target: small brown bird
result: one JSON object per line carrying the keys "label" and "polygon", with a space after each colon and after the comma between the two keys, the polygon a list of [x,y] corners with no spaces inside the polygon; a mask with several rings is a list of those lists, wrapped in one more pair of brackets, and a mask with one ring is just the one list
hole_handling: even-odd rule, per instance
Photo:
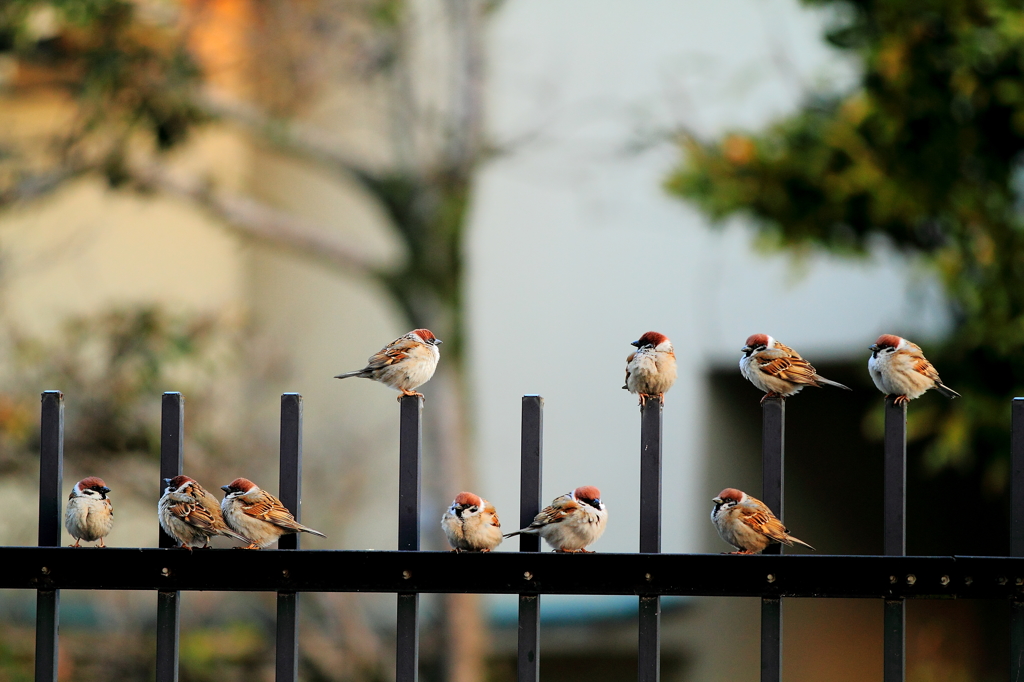
{"label": "small brown bird", "polygon": [[761,401],[778,396],[786,398],[796,394],[806,386],[816,386],[829,385],[848,390],[853,390],[843,384],[821,377],[811,364],[802,358],[799,353],[765,334],[754,334],[749,337],[741,351],[743,355],[739,362],[742,375],[766,394]]}
{"label": "small brown bird", "polygon": [[592,553],[585,548],[596,541],[604,532],[607,522],[607,511],[600,498],[600,490],[594,486],[581,486],[571,492],[557,498],[547,507],[537,514],[529,527],[504,535],[510,537],[520,534],[540,535],[556,552],[575,553]]}
{"label": "small brown bird", "polygon": [[413,390],[431,379],[435,371],[439,360],[439,350],[437,346],[443,342],[438,340],[429,329],[416,329],[390,343],[368,359],[367,366],[361,370],[336,375],[335,378],[342,379],[352,377],[368,378],[400,391],[403,395],[424,396]]}
{"label": "small brown bird", "polygon": [[247,479],[238,478],[220,488],[226,493],[221,503],[221,510],[228,526],[238,533],[249,538],[247,549],[260,549],[268,546],[278,540],[282,535],[305,532],[322,537],[327,537],[323,533],[298,523],[291,512],[275,497]]}
{"label": "small brown bird", "polygon": [[639,349],[627,357],[625,382],[622,388],[639,396],[639,402],[642,407],[650,397],[658,397],[664,405],[664,395],[674,383],[677,377],[676,359],[671,341],[665,335],[649,330],[637,340],[630,343]]}
{"label": "small brown bird", "polygon": [[887,395],[896,395],[894,403],[898,405],[919,397],[932,388],[948,398],[953,399],[961,395],[943,384],[936,369],[925,357],[920,347],[904,338],[893,335],[886,334],[879,337],[875,343],[868,348],[873,352],[868,361],[869,372],[874,383],[878,389]]}
{"label": "small brown bird", "polygon": [[811,545],[788,534],[788,530],[764,503],[737,489],[726,488],[712,501],[716,504],[711,514],[711,518],[721,538],[739,550],[730,554],[756,554],[761,552],[772,543],[781,543],[791,547],[794,542],[814,550]]}
{"label": "small brown bird", "polygon": [[454,552],[470,551],[489,552],[499,545],[503,538],[498,517],[494,506],[486,500],[470,492],[462,492],[457,495],[452,504],[443,515],[441,525]]}
{"label": "small brown bird", "polygon": [[105,547],[104,538],[110,533],[113,523],[112,502],[106,496],[111,490],[99,477],[87,477],[76,483],[71,492],[65,514],[64,524],[68,532],[76,541],[71,547],[79,547],[82,540],[89,542],[98,541],[98,547]]}
{"label": "small brown bird", "polygon": [[209,538],[217,535],[229,537],[248,543],[249,539],[235,532],[226,525],[216,500],[195,480],[187,476],[180,475],[170,479],[165,479],[167,486],[158,504],[158,515],[161,526],[165,532],[179,542],[180,547],[188,549],[209,547]]}

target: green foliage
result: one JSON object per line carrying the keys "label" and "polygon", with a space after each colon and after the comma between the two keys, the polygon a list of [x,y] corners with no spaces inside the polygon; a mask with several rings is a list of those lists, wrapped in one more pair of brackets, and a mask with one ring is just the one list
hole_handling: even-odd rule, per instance
{"label": "green foliage", "polygon": [[[195,417],[190,438],[206,441],[210,426],[204,418],[214,382],[233,361],[237,341],[230,328],[214,317],[172,315],[153,305],[72,318],[64,324],[59,334],[47,339],[13,334],[9,345],[11,371],[0,394],[0,471],[10,472],[31,464],[38,449],[38,387],[59,387],[69,398],[66,411],[66,448],[88,466],[103,466],[103,462],[121,457],[156,458],[159,452],[159,412],[154,401],[165,390],[180,390],[188,395],[190,412]],[[210,457],[224,450],[212,444],[191,443]]]}
{"label": "green foliage", "polygon": [[927,461],[933,466],[983,466],[993,492],[1005,485],[1005,455],[1008,450],[1008,400],[1024,391],[1024,361],[1019,351],[1024,343],[1024,221],[1021,214],[1024,177],[1024,7],[1004,0],[816,0],[812,4],[833,6],[836,18],[825,39],[861,62],[862,76],[855,92],[813,97],[798,113],[758,133],[735,132],[713,142],[683,138],[684,160],[667,181],[668,190],[693,202],[715,220],[740,213],[753,217],[766,240],[784,248],[818,247],[846,254],[864,254],[874,238],[882,237],[908,253],[921,255],[937,272],[946,289],[956,327],[954,341],[928,351],[946,382],[965,396],[926,416]]}

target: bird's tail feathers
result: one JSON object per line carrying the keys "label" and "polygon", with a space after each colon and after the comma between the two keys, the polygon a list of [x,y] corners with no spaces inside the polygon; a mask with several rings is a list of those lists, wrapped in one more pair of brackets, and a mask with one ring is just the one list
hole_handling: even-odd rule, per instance
{"label": "bird's tail feathers", "polygon": [[936,382],[935,387],[938,392],[950,399],[953,399],[957,397],[961,397],[961,395],[955,391],[940,382]]}
{"label": "bird's tail feathers", "polygon": [[341,374],[334,377],[334,378],[341,379],[353,377],[365,377],[369,376],[364,368],[364,370],[360,370]]}
{"label": "bird's tail feathers", "polygon": [[832,386],[850,391],[852,391],[851,388],[838,382],[823,378],[819,375],[816,380],[820,383]]}
{"label": "bird's tail feathers", "polygon": [[226,528],[221,530],[221,535],[235,539],[244,542],[248,544],[252,544],[251,540],[229,529]]}
{"label": "bird's tail feathers", "polygon": [[530,527],[528,527],[503,535],[504,538],[507,538],[522,534],[532,535],[536,535],[538,531]]}
{"label": "bird's tail feathers", "polygon": [[791,535],[787,535],[787,539],[790,541],[787,544],[791,546],[794,542],[807,547],[812,550],[817,551],[814,547],[807,543]]}
{"label": "bird's tail feathers", "polygon": [[300,531],[312,534],[321,537],[326,538],[327,536],[321,532],[305,526],[300,526]]}

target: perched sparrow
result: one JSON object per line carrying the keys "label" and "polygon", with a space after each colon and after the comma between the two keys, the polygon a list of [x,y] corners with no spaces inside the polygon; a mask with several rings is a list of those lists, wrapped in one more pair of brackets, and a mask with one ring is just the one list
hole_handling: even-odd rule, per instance
{"label": "perched sparrow", "polygon": [[595,486],[581,486],[571,492],[557,498],[536,516],[530,526],[508,534],[503,537],[511,537],[522,533],[541,536],[556,552],[579,553],[590,553],[585,548],[597,540],[604,532],[607,520],[607,512],[600,498],[600,491]]}
{"label": "perched sparrow", "polygon": [[924,356],[920,347],[905,339],[894,335],[886,334],[879,337],[875,343],[868,348],[873,352],[868,361],[869,372],[874,383],[878,389],[887,395],[896,394],[895,405],[904,404],[920,396],[933,387],[943,395],[951,399],[961,395],[943,384],[935,368]]}
{"label": "perched sparrow", "polygon": [[462,492],[457,495],[449,509],[443,514],[441,525],[450,544],[455,552],[466,551],[490,552],[501,543],[503,538],[500,528],[500,523],[494,507],[491,503],[470,492]]}
{"label": "perched sparrow", "polygon": [[76,483],[70,494],[64,521],[65,527],[70,535],[77,541],[71,547],[79,547],[82,540],[89,542],[99,541],[98,547],[105,547],[103,540],[111,531],[113,523],[113,513],[111,501],[106,497],[110,490],[99,477],[87,477]]}
{"label": "perched sparrow", "polygon": [[431,379],[434,373],[439,359],[439,349],[436,347],[442,343],[428,329],[416,329],[397,339],[369,358],[365,369],[342,374],[335,377],[341,379],[352,377],[368,378],[382,383],[399,391],[404,395],[424,396],[413,390]]}
{"label": "perched sparrow", "polygon": [[671,387],[677,378],[676,359],[671,341],[664,335],[650,330],[630,344],[639,349],[627,357],[625,384],[622,388],[639,395],[640,405],[644,405],[649,397],[656,396],[664,403],[664,395]]}
{"label": "perched sparrow", "polygon": [[283,535],[301,532],[306,532],[322,537],[327,537],[323,533],[302,525],[296,521],[292,513],[275,497],[245,478],[237,478],[227,485],[221,486],[226,495],[221,503],[221,509],[225,520],[229,527],[248,538],[249,545],[245,549],[259,549],[264,548],[275,542]]}
{"label": "perched sparrow", "polygon": [[189,549],[208,547],[210,537],[218,535],[229,537],[249,543],[249,539],[235,532],[226,525],[216,500],[197,482],[188,476],[180,475],[170,479],[165,479],[167,486],[158,506],[160,524],[165,532],[179,542],[181,547]]}
{"label": "perched sparrow", "polygon": [[846,386],[820,376],[812,365],[805,360],[795,351],[765,334],[753,334],[746,341],[746,345],[740,350],[743,354],[739,363],[742,375],[758,388],[766,392],[761,402],[769,398],[780,396],[784,398],[794,395],[802,390],[806,385],[820,387],[824,384],[848,390],[853,390]]}
{"label": "perched sparrow", "polygon": [[791,546],[795,542],[814,550],[809,544],[790,535],[783,524],[764,503],[736,489],[726,488],[712,501],[716,504],[711,514],[711,518],[722,540],[740,549],[732,554],[756,554],[761,552],[773,542]]}

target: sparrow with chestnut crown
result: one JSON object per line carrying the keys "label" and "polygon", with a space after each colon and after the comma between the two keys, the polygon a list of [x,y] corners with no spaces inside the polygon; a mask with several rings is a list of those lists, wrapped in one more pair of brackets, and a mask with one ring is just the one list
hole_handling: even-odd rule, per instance
{"label": "sparrow with chestnut crown", "polygon": [[573,553],[592,553],[585,549],[603,534],[607,521],[606,509],[600,498],[600,490],[594,486],[581,486],[571,492],[557,498],[547,507],[537,514],[529,527],[504,535],[510,537],[521,534],[540,535],[556,552]]}
{"label": "sparrow with chestnut crown", "polygon": [[226,493],[220,505],[225,521],[231,529],[248,538],[249,545],[244,549],[259,549],[264,548],[275,542],[283,535],[304,532],[326,538],[325,534],[297,522],[292,514],[278,499],[246,478],[238,478],[220,488]]}
{"label": "sparrow with chestnut crown", "polygon": [[441,525],[450,544],[456,553],[467,551],[490,552],[502,542],[503,538],[500,528],[500,523],[494,506],[486,500],[471,492],[460,492],[443,515]]}
{"label": "sparrow with chestnut crown", "polygon": [[802,358],[799,353],[765,334],[754,334],[747,338],[739,364],[742,375],[759,389],[766,392],[761,402],[774,397],[786,398],[799,392],[806,386],[816,386],[829,385],[848,390],[853,390],[843,384],[821,377],[811,364]]}
{"label": "sparrow with chestnut crown", "polygon": [[639,405],[644,406],[648,398],[657,396],[664,405],[664,395],[674,383],[677,377],[676,359],[671,341],[665,335],[649,330],[637,340],[630,343],[639,349],[627,357],[625,383],[622,388],[639,396]]}
{"label": "sparrow with chestnut crown", "polygon": [[711,513],[711,519],[722,539],[740,550],[729,554],[756,554],[761,552],[772,543],[781,543],[791,547],[795,542],[814,550],[811,545],[788,534],[788,530],[764,503],[735,488],[725,488],[713,501],[715,505]]}
{"label": "sparrow with chestnut crown", "polygon": [[872,353],[868,360],[868,368],[873,382],[879,390],[888,396],[895,395],[894,405],[905,404],[933,388],[951,400],[961,395],[943,384],[936,369],[925,357],[920,347],[904,338],[889,334],[883,334],[869,348]]}
{"label": "sparrow with chestnut crown", "polygon": [[69,497],[64,520],[65,527],[71,537],[76,538],[72,547],[79,547],[82,540],[89,542],[98,541],[98,547],[105,548],[104,539],[111,531],[113,524],[112,502],[107,498],[110,488],[98,477],[91,476],[83,479],[75,484]]}
{"label": "sparrow with chestnut crown", "polygon": [[158,515],[161,526],[166,533],[177,541],[180,547],[188,549],[209,547],[209,538],[220,535],[249,543],[249,539],[235,532],[226,525],[217,502],[198,482],[188,476],[180,475],[166,480],[167,487],[158,504]]}
{"label": "sparrow with chestnut crown", "polygon": [[413,390],[430,380],[436,369],[439,358],[439,349],[436,347],[442,343],[429,329],[416,329],[393,341],[368,359],[367,366],[361,370],[335,375],[339,379],[354,377],[367,378],[382,383],[407,395],[423,397],[421,393]]}

